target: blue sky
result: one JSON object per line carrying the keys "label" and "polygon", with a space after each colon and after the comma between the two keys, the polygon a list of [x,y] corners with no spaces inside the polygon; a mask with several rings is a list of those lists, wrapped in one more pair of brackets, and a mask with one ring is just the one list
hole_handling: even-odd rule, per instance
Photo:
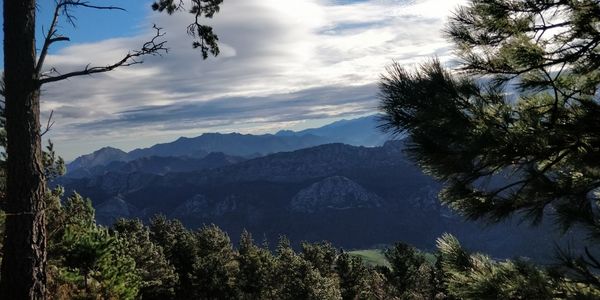
{"label": "blue sky", "polygon": [[[71,43],[85,43],[100,41],[109,38],[130,36],[140,32],[140,26],[145,17],[150,11],[150,2],[137,0],[119,1],[112,0],[112,1],[103,0],[90,2],[110,6],[119,6],[127,11],[102,11],[91,9],[80,9],[75,12],[77,28],[65,23],[61,23],[61,33],[71,39]],[[44,34],[43,29],[47,29],[52,17],[54,6],[54,0],[42,0],[38,2],[37,19],[37,30],[36,34],[38,45],[43,41]],[[70,43],[57,43],[52,50],[56,51],[68,46]],[[3,33],[0,29],[0,40],[3,40]],[[1,59],[3,62],[3,53],[0,53]],[[0,12],[4,11],[1,5],[0,7]]]}
{"label": "blue sky", "polygon": [[[88,0],[94,4],[123,6],[127,12],[81,9],[74,12],[77,17],[77,29],[61,22],[61,32],[72,40],[53,48],[45,66],[64,72],[77,70],[88,65],[105,65],[114,62],[152,36],[152,23],[165,29],[169,54],[162,57],[150,57],[142,64],[103,74],[44,85],[42,92],[42,114],[43,122],[53,110],[55,124],[48,136],[55,142],[59,153],[68,160],[103,146],[113,146],[127,150],[173,140],[180,136],[196,136],[206,132],[272,133],[282,129],[300,129],[321,125],[338,119],[359,116],[377,112],[376,83],[385,66],[395,60],[407,66],[422,62],[435,55],[446,61],[451,59],[451,47],[441,34],[444,22],[462,0],[224,0],[221,12],[208,22],[220,37],[221,56],[202,61],[199,53],[191,48],[191,41],[184,31],[192,16],[186,13],[169,16],[155,13],[150,10],[151,1],[139,0],[118,1],[110,0]],[[53,0],[40,0],[38,16],[38,39],[50,18]]]}

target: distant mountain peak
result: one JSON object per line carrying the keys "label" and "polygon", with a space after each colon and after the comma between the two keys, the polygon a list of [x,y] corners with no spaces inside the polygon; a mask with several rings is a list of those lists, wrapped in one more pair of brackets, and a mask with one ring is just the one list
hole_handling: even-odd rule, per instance
{"label": "distant mountain peak", "polygon": [[127,153],[117,148],[109,147],[107,146],[93,152],[93,153],[81,156],[77,158],[72,162],[68,166],[68,170],[71,171],[81,168],[88,168],[105,165],[111,162],[116,161],[123,161],[127,160]]}
{"label": "distant mountain peak", "polygon": [[153,156],[162,157],[181,157],[202,158],[212,152],[222,152],[227,155],[248,158],[253,158],[279,152],[287,152],[332,143],[342,143],[357,146],[364,146],[373,147],[382,145],[390,138],[377,129],[378,115],[373,115],[355,119],[341,120],[319,128],[308,129],[297,132],[288,130],[279,132],[275,134],[266,134],[258,135],[235,133],[205,133],[196,137],[181,137],[172,142],[157,144],[148,148],[136,149],[128,153],[112,147],[105,147],[87,155],[81,156],[67,166],[70,172],[80,169],[77,173],[86,176],[90,168],[107,165],[112,162],[129,162],[140,158]]}
{"label": "distant mountain peak", "polygon": [[112,151],[119,152],[123,152],[124,154],[124,151],[120,149],[114,147],[108,146],[104,146],[106,147],[103,147],[93,153],[100,152]]}
{"label": "distant mountain peak", "polygon": [[286,130],[279,131],[276,135],[281,136],[302,136],[311,135],[326,138],[331,142],[337,142],[357,146],[366,146],[371,147],[384,145],[383,144],[392,137],[383,132],[379,129],[381,114],[376,114],[352,119],[343,119],[318,128],[311,128],[295,132],[296,131]]}

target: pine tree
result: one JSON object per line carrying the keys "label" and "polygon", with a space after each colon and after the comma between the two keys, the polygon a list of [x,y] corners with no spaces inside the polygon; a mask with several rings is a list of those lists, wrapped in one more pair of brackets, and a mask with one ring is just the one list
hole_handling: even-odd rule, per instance
{"label": "pine tree", "polygon": [[173,266],[169,264],[163,252],[163,249],[150,240],[150,232],[148,227],[144,226],[140,220],[128,220],[120,219],[111,227],[122,241],[123,246],[127,251],[127,255],[131,257],[135,262],[136,272],[141,281],[139,291],[139,297],[146,300],[158,299],[175,299],[175,288],[178,283],[178,277]]}
{"label": "pine tree", "polygon": [[447,289],[449,294],[458,299],[594,299],[600,297],[600,291],[589,286],[574,282],[558,273],[537,267],[531,263],[523,260],[514,260],[496,261],[485,255],[477,253],[472,254],[463,249],[457,239],[447,234],[437,240],[440,263],[443,271]]}
{"label": "pine tree", "polygon": [[239,267],[239,272],[237,276],[236,283],[237,287],[240,291],[241,298],[249,300],[258,299],[276,299],[275,294],[275,287],[277,278],[275,278],[274,274],[276,263],[274,257],[268,248],[262,248],[254,244],[251,234],[245,230],[241,234],[239,245],[237,258]]}
{"label": "pine tree", "polygon": [[349,253],[341,253],[337,258],[335,264],[335,270],[339,278],[340,288],[342,299],[347,300],[360,299],[364,299],[369,288],[368,284],[369,272],[361,258],[347,254]]}
{"label": "pine tree", "polygon": [[278,244],[276,252],[277,264],[276,275],[278,279],[278,284],[277,299],[284,299],[296,300],[304,299],[341,299],[341,295],[337,278],[322,276],[316,268],[309,262],[305,260],[293,250],[288,239],[282,237]]}
{"label": "pine tree", "polygon": [[193,266],[194,270],[193,272],[196,298],[203,299],[234,299],[238,298],[238,291],[235,285],[235,278],[239,270],[235,255],[229,236],[215,225],[202,227],[196,234],[198,248],[198,257]]}
{"label": "pine tree", "polygon": [[301,244],[302,255],[303,259],[311,263],[313,267],[319,271],[321,275],[326,276],[331,276],[334,270],[334,265],[337,255],[337,251],[332,244],[326,241],[318,243],[309,243],[305,242]]}
{"label": "pine tree", "polygon": [[152,219],[149,227],[151,240],[158,245],[162,247],[166,258],[174,267],[179,279],[179,283],[175,289],[176,299],[193,299],[195,296],[195,290],[196,282],[193,275],[195,271],[195,264],[199,258],[199,253],[198,244],[194,234],[185,228],[182,223],[176,220],[168,220],[163,216],[157,216]]}
{"label": "pine tree", "polygon": [[[64,192],[60,186],[51,191],[47,189],[44,197],[46,214],[49,219],[48,230],[48,240],[54,235],[54,227],[56,220],[63,213],[61,209],[61,198]],[[64,160],[56,155],[52,141],[48,140],[48,144],[43,154],[44,173],[47,179],[51,180],[63,175],[66,169]],[[6,190],[6,163],[7,155],[5,151],[0,151],[0,207],[5,200]],[[0,107],[0,147],[6,150],[6,133],[4,127],[4,110]],[[5,231],[5,227],[6,215],[4,211],[0,209],[0,248],[2,250]],[[0,262],[3,256],[0,250]]]}
{"label": "pine tree", "polygon": [[63,272],[69,275],[62,277],[67,283],[71,282],[83,286],[85,291],[82,296],[93,298],[99,295],[106,299],[134,299],[138,292],[139,284],[139,278],[135,269],[135,262],[127,253],[122,240],[110,234],[106,228],[92,226],[84,230],[67,228],[61,242],[61,253],[64,258],[64,267]]}
{"label": "pine tree", "polygon": [[[141,63],[144,56],[166,53],[165,42],[160,40],[163,35],[160,28],[154,26],[156,32],[154,37],[142,45],[140,49],[131,51],[121,59],[107,66],[82,66],[81,70],[61,73],[44,65],[49,49],[56,43],[70,40],[59,33],[61,19],[74,25],[75,18],[72,14],[74,10],[80,7],[111,10],[120,8],[111,6],[91,5],[87,1],[77,0],[56,0],[51,21],[48,25],[39,55],[36,49],[36,12],[38,8],[36,0],[3,1],[4,59],[4,73],[2,95],[5,99],[3,107],[4,113],[2,121],[4,128],[1,138],[6,144],[7,160],[2,172],[6,184],[2,198],[2,208],[5,212],[3,250],[3,258],[1,267],[0,292],[5,297],[17,299],[46,299],[46,233],[45,206],[46,180],[43,167],[44,159],[41,140],[42,132],[40,126],[40,90],[43,85],[58,82],[73,77],[108,72],[118,68]],[[194,21],[187,27],[187,32],[193,38],[192,47],[200,49],[203,59],[219,53],[218,38],[213,32],[211,27],[200,23],[203,18],[212,18],[219,10],[222,0],[192,0],[188,5]],[[183,1],[161,0],[152,4],[154,10],[171,14],[187,7]]]}
{"label": "pine tree", "polygon": [[98,294],[102,295],[104,299],[137,299],[140,287],[142,283],[135,261],[131,254],[127,245],[123,239],[117,236],[110,235],[112,240],[109,255],[103,256],[98,262],[96,271],[93,275],[98,284],[99,289]]}
{"label": "pine tree", "polygon": [[[458,8],[445,31],[455,46],[461,64],[455,72],[446,71],[436,59],[413,72],[394,64],[387,71],[380,83],[381,108],[384,113],[384,127],[396,133],[408,133],[407,153],[425,172],[445,183],[439,199],[468,218],[498,222],[517,215],[537,225],[548,215],[565,231],[576,225],[584,227],[595,242],[600,238],[600,157],[600,129],[598,88],[600,84],[600,2],[596,0],[567,1],[501,0],[470,0],[468,5]],[[593,256],[588,252],[579,259],[586,266],[575,270],[586,282],[600,285],[596,274],[600,267]]]}
{"label": "pine tree", "polygon": [[380,268],[388,283],[389,283],[390,293],[404,299],[424,299],[433,298],[437,292],[432,284],[432,273],[433,269],[423,254],[413,247],[403,243],[398,243],[384,252],[384,254],[391,267],[384,267]]}

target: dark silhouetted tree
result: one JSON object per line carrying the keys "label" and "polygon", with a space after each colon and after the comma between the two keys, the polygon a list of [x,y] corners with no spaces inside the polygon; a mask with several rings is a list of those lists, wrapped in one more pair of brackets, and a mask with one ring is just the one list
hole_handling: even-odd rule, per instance
{"label": "dark silhouetted tree", "polygon": [[[385,128],[397,133],[409,133],[407,152],[427,173],[445,183],[439,199],[469,219],[481,219],[497,222],[516,215],[538,225],[548,213],[565,231],[575,225],[583,226],[596,243],[600,237],[600,126],[600,101],[598,94],[600,79],[600,1],[471,0],[453,15],[446,30],[448,36],[454,43],[460,64],[456,73],[445,70],[437,59],[425,64],[413,73],[394,63],[382,78],[380,85],[381,106]],[[578,261],[587,268],[574,269],[588,283],[596,284],[600,289],[598,274],[600,266],[588,250]]]}
{"label": "dark silhouetted tree", "polygon": [[[158,55],[166,51],[165,42],[159,39],[164,35],[157,26],[155,36],[138,49],[128,53],[120,60],[108,66],[84,66],[81,70],[67,73],[46,72],[44,63],[51,46],[55,43],[70,40],[58,32],[60,20],[73,23],[74,19],[72,14],[74,9],[81,8],[113,10],[118,7],[96,5],[90,1],[76,0],[57,0],[51,22],[48,26],[39,56],[35,48],[37,0],[21,0],[17,1],[4,1],[3,13],[4,29],[4,84],[3,95],[5,99],[6,151],[8,158],[6,164],[6,197],[2,204],[5,215],[5,234],[0,283],[0,294],[7,299],[44,299],[46,295],[45,287],[46,279],[46,239],[44,196],[46,192],[41,142],[40,115],[40,89],[42,85],[77,76],[106,72],[122,67],[140,63],[145,55]],[[194,38],[193,47],[200,49],[204,59],[210,54],[218,55],[217,37],[208,26],[198,23],[204,18],[210,18],[218,11],[222,0],[192,0],[188,11],[194,16],[194,20],[187,28],[188,34]],[[185,9],[185,1],[169,0],[153,3],[153,8],[158,11],[165,11],[170,14]]]}

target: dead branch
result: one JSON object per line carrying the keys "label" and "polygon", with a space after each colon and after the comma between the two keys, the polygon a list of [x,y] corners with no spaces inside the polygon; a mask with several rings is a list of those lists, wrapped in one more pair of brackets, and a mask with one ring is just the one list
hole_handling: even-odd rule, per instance
{"label": "dead branch", "polygon": [[48,30],[45,35],[44,41],[36,67],[36,74],[39,75],[43,67],[46,56],[51,45],[56,42],[65,41],[69,41],[68,37],[58,35],[57,28],[59,17],[62,14],[71,25],[75,26],[74,20],[76,19],[70,10],[75,7],[82,7],[103,10],[121,10],[125,11],[125,9],[114,6],[105,6],[91,5],[88,1],[76,0],[58,0],[56,3],[49,29]]}
{"label": "dead branch", "polygon": [[92,5],[89,1],[77,0],[60,0],[57,5],[68,23],[75,27],[76,26],[75,21],[77,18],[73,15],[71,11],[76,8],[81,7],[94,9],[101,10],[117,10],[126,11],[125,9],[120,7],[114,6],[110,6]]}
{"label": "dead branch", "polygon": [[39,80],[39,84],[42,85],[47,83],[59,81],[78,76],[108,72],[120,67],[124,67],[143,63],[142,57],[147,56],[152,56],[161,55],[168,52],[168,48],[165,47],[166,41],[157,41],[166,34],[161,31],[161,27],[153,26],[156,32],[152,39],[144,43],[140,49],[130,52],[117,62],[110,65],[98,67],[91,67],[88,64],[83,70],[60,74],[56,76],[44,75],[44,77]]}
{"label": "dead branch", "polygon": [[52,120],[53,116],[53,110],[52,110],[47,121],[46,127],[45,127],[44,131],[40,133],[40,137],[44,135],[49,132],[53,125],[54,125],[54,121]]}

